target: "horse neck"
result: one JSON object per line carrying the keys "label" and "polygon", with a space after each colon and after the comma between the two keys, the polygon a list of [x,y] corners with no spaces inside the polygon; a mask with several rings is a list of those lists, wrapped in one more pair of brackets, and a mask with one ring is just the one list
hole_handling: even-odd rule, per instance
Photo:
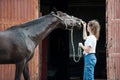
{"label": "horse neck", "polygon": [[28,26],[30,27],[24,27],[25,32],[26,32],[28,37],[33,41],[34,41],[35,45],[37,45],[40,41],[41,40],[43,39],[51,32],[56,28],[58,27],[56,26],[60,23],[57,18],[51,15],[46,15],[48,16],[43,16],[43,17],[36,20],[36,22],[32,22],[31,20],[31,25]]}

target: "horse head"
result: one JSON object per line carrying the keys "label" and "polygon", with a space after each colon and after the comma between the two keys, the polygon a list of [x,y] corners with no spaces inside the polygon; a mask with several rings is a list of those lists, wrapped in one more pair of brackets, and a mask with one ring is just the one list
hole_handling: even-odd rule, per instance
{"label": "horse head", "polygon": [[51,12],[51,14],[59,19],[61,23],[65,25],[65,27],[63,28],[68,29],[73,29],[74,27],[80,29],[81,28],[81,24],[82,20],[76,17],[68,15],[67,13],[64,13],[60,11],[56,11],[58,12],[53,13],[55,12]]}

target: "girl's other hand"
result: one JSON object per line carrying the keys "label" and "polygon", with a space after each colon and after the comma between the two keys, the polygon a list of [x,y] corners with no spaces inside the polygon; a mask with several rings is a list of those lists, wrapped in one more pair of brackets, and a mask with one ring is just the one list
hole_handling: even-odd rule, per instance
{"label": "girl's other hand", "polygon": [[79,43],[79,47],[82,47],[83,45],[80,41]]}

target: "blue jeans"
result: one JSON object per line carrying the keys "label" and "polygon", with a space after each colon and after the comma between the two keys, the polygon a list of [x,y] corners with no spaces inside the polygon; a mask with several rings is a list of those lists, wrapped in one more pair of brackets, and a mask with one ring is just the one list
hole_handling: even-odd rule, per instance
{"label": "blue jeans", "polygon": [[96,57],[94,53],[89,53],[88,55],[84,55],[84,73],[83,80],[94,80],[94,68],[95,66],[97,61]]}

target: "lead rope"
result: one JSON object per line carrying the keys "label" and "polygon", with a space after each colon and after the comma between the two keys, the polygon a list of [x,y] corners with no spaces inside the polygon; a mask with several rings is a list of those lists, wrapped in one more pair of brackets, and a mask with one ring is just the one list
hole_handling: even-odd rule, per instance
{"label": "lead rope", "polygon": [[[67,23],[66,25],[67,20],[69,20],[73,21],[74,24],[74,21],[75,20],[71,19],[65,19],[65,23],[66,29],[70,30],[71,32],[71,41],[73,54],[73,59],[75,63],[76,61],[76,63],[80,61],[80,59],[82,56],[82,51],[80,47],[79,46],[78,44],[78,56],[77,54],[78,58],[77,60],[76,58],[75,49],[73,39],[73,29],[74,25],[73,23],[72,25],[72,29],[68,29],[67,27]],[[73,18],[73,16],[71,17]]]}
{"label": "lead rope", "polygon": [[78,55],[77,54],[78,58],[77,60],[76,58],[75,49],[73,39],[73,29],[69,30],[71,31],[71,41],[73,54],[73,59],[75,63],[76,61],[76,63],[80,61],[80,59],[82,56],[82,51],[80,47],[79,46],[78,44],[78,53],[77,51]]}
{"label": "lead rope", "polygon": [[[79,46],[78,44],[78,50],[77,55],[78,53],[77,57],[78,55],[78,59],[76,59],[75,49],[73,39],[73,29],[74,25],[73,23],[72,25],[72,29],[68,29],[67,26],[66,22],[68,21],[66,20],[70,20],[73,21],[74,24],[74,21],[73,19],[65,19],[66,30],[67,29],[71,31],[71,42],[73,54],[73,59],[75,63],[76,61],[76,63],[80,61],[80,59],[82,56],[82,51],[80,47]],[[72,18],[73,18],[73,17],[72,16]]]}

